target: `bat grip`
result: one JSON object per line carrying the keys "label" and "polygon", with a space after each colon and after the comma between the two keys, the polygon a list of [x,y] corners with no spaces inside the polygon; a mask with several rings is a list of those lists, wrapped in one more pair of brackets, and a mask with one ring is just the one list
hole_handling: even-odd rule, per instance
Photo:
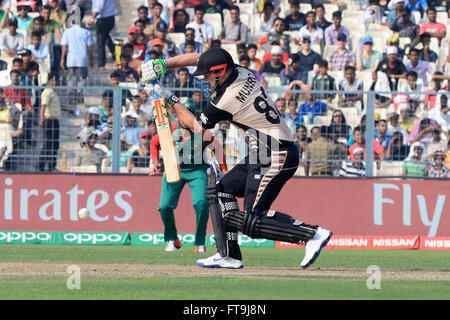
{"label": "bat grip", "polygon": [[[155,99],[159,99],[162,97],[155,91],[157,90],[153,90],[154,98]],[[152,81],[152,85],[155,86],[157,83],[158,85],[158,83],[157,79],[156,79]]]}

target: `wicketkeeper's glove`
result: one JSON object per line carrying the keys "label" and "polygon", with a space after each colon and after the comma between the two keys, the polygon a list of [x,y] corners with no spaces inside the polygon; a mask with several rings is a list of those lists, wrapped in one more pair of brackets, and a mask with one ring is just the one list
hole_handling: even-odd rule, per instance
{"label": "wicketkeeper's glove", "polygon": [[167,61],[168,60],[162,59],[157,59],[155,60],[151,60],[143,64],[142,65],[141,69],[142,73],[142,80],[145,82],[149,82],[154,80],[166,74],[168,66]]}

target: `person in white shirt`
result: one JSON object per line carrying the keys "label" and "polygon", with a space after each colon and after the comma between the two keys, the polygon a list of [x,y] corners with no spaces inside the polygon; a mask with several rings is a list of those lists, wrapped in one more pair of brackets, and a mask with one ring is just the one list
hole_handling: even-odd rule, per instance
{"label": "person in white shirt", "polygon": [[311,11],[307,13],[306,18],[306,25],[302,27],[299,31],[297,38],[301,40],[300,41],[304,38],[310,38],[311,40],[311,44],[317,44],[321,45],[324,41],[323,36],[323,29],[322,29],[315,24],[316,14],[314,11]]}
{"label": "person in white shirt", "polygon": [[3,32],[0,36],[0,49],[5,56],[11,57],[15,57],[16,53],[24,48],[24,36],[17,32],[17,28],[18,24],[16,19],[12,18],[12,19],[8,20],[7,27],[8,25],[8,30],[3,31]]}
{"label": "person in white shirt", "polygon": [[186,25],[186,29],[191,28],[195,30],[195,36],[194,41],[202,43],[205,51],[212,46],[211,45],[214,35],[214,29],[212,25],[202,20],[205,14],[205,10],[202,5],[197,5],[194,10],[195,14],[195,21],[192,22]]}
{"label": "person in white shirt", "polygon": [[436,120],[443,130],[448,132],[450,128],[450,99],[445,90],[441,90],[437,96],[435,108],[431,109],[428,113],[429,118]]}
{"label": "person in white shirt", "polygon": [[33,58],[33,60],[39,59],[44,60],[49,56],[49,48],[48,44],[42,43],[41,44],[41,39],[42,37],[40,32],[33,32],[32,35],[32,43],[27,49],[31,51]]}
{"label": "person in white shirt", "polygon": [[398,91],[404,93],[408,93],[409,99],[410,101],[413,100],[416,102],[423,102],[425,96],[421,93],[426,91],[426,89],[423,83],[419,81],[416,80],[418,80],[418,76],[417,72],[413,71],[408,71],[406,74],[406,82],[401,82],[398,87]]}
{"label": "person in white shirt", "polygon": [[264,4],[264,8],[262,13],[255,16],[254,28],[255,28],[254,32],[270,32],[272,28],[274,20],[278,17],[274,14],[274,6],[271,2],[267,2]]}
{"label": "person in white shirt", "polygon": [[425,87],[430,83],[435,71],[434,67],[426,61],[419,59],[420,53],[418,49],[412,48],[409,53],[409,61],[405,65],[407,71],[416,71],[418,78],[423,80],[423,83]]}

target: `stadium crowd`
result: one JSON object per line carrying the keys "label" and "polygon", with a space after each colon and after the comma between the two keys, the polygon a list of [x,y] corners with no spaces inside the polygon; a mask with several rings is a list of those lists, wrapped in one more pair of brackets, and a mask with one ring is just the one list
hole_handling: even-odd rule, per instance
{"label": "stadium crowd", "polygon": [[[116,43],[111,37],[117,11],[112,0],[92,0],[92,7],[86,0],[6,1],[0,6],[0,71],[0,84],[2,91],[0,98],[0,158],[4,170],[16,170],[13,156],[15,150],[36,147],[37,135],[36,127],[42,127],[43,136],[37,170],[55,171],[58,159],[61,117],[76,115],[78,105],[84,101],[83,90],[64,90],[63,86],[85,87],[94,70],[108,71],[111,89],[104,91],[97,106],[84,105],[82,127],[77,137],[80,144],[74,162],[75,167],[95,166],[97,173],[111,168],[113,119],[113,88],[122,86],[122,97],[120,165],[126,172],[136,172],[136,168],[147,169],[151,162],[151,139],[156,133],[151,103],[140,79],[140,65],[146,61],[159,58],[165,59],[180,54],[194,52],[202,53],[212,47],[222,47],[231,53],[236,63],[250,70],[270,93],[281,116],[290,128],[295,139],[302,162],[300,175],[365,176],[366,137],[366,107],[374,107],[375,116],[373,146],[376,168],[386,175],[450,178],[450,157],[449,138],[450,120],[448,84],[450,79],[450,29],[450,1],[404,0],[310,1],[288,0],[234,2],[230,0],[162,0],[134,1],[136,14],[128,26],[126,38]],[[195,66],[169,72],[161,81],[175,93],[185,105],[198,112],[208,103],[201,82],[192,76]],[[228,161],[237,161],[242,148],[241,139],[228,122],[218,124],[216,133],[223,141]],[[367,91],[376,92],[373,105],[368,103]],[[171,112],[171,120],[176,123],[176,116]],[[7,137],[14,142],[8,146]],[[87,28],[95,25],[95,32]],[[113,63],[108,67],[109,57]]]}

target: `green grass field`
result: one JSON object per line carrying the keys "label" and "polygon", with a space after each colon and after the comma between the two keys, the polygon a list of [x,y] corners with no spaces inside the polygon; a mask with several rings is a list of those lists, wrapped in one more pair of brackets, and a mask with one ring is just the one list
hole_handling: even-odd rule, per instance
{"label": "green grass field", "polygon": [[[192,247],[183,247],[180,251],[173,253],[164,253],[164,247],[41,245],[0,245],[0,299],[138,299],[161,300],[175,299],[180,300],[252,300],[343,299],[450,299],[450,251],[378,250],[324,250],[318,260],[306,271],[298,267],[304,253],[302,249],[242,248],[245,268],[239,270],[205,269],[194,266],[196,259],[213,254],[213,248],[209,247],[207,253],[195,254]],[[68,289],[66,284],[71,274],[66,271],[70,265],[76,265],[80,271],[80,289]],[[374,282],[373,273],[367,271],[368,266],[376,266],[380,269],[379,282]],[[379,283],[378,289],[372,286]]]}

